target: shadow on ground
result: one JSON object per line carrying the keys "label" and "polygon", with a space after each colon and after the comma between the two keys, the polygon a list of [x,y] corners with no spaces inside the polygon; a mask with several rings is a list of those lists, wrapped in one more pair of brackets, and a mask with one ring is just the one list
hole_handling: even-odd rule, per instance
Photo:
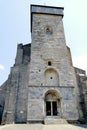
{"label": "shadow on ground", "polygon": [[83,124],[75,124],[74,126],[82,127],[83,128],[87,128],[87,125]]}

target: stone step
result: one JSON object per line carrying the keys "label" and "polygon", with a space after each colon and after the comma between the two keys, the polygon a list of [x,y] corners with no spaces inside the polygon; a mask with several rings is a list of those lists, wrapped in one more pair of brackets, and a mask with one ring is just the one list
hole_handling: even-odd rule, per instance
{"label": "stone step", "polygon": [[45,118],[44,120],[44,124],[68,124],[68,123],[65,119],[59,118],[60,119],[49,118]]}

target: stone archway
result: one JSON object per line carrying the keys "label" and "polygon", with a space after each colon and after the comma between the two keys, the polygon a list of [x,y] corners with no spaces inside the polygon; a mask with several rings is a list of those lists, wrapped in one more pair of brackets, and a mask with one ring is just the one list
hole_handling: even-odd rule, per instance
{"label": "stone archway", "polygon": [[47,93],[45,94],[45,98],[46,110],[45,108],[46,112],[46,116],[52,116],[50,117],[55,116],[56,116],[60,117],[61,115],[61,103],[60,96],[57,91],[53,90],[51,90],[47,91]]}

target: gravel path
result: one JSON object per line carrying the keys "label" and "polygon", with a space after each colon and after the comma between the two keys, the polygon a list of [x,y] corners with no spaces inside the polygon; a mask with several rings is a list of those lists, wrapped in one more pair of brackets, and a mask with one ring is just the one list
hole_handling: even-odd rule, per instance
{"label": "gravel path", "polygon": [[6,125],[0,126],[0,130],[87,130],[87,125],[82,125],[78,126],[67,124],[62,124],[54,125],[50,125],[36,124],[12,124],[10,125]]}

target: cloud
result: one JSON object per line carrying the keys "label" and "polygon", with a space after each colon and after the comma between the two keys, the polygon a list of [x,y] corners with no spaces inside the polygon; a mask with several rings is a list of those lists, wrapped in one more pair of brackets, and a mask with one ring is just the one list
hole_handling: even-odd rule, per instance
{"label": "cloud", "polygon": [[73,62],[73,65],[78,68],[80,68],[86,71],[87,73],[87,56],[86,55],[84,56],[80,56],[74,57],[72,58]]}
{"label": "cloud", "polygon": [[0,64],[0,70],[4,70],[5,69],[3,65]]}

